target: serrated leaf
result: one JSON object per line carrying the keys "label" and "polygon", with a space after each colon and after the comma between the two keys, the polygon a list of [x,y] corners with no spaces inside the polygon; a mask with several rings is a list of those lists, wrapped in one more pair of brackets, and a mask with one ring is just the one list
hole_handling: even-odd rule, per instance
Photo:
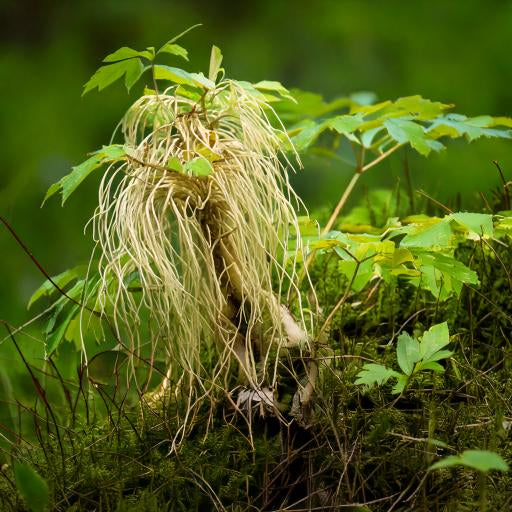
{"label": "serrated leaf", "polygon": [[194,87],[209,88],[214,88],[215,84],[201,74],[195,73],[190,73],[182,69],[159,64],[154,66],[154,77],[158,80],[167,80],[175,83]]}
{"label": "serrated leaf", "polygon": [[126,72],[125,77],[125,85],[128,91],[129,92],[133,86],[139,79],[142,74],[151,67],[148,66],[144,67],[141,61],[138,59],[134,61],[135,65],[131,66]]}
{"label": "serrated leaf", "polygon": [[[472,118],[468,118],[467,116],[453,113],[442,116],[434,120],[428,130],[429,133],[436,137],[446,136],[454,138],[464,136],[470,142],[483,136],[487,137],[512,138],[512,130],[498,129],[492,127],[500,124],[497,120],[501,118],[494,118],[490,116],[479,116]],[[503,124],[509,127],[508,118],[503,118]]]}
{"label": "serrated leaf", "polygon": [[[142,65],[139,59],[129,59],[100,67],[84,86],[84,90],[82,96],[96,88],[100,91],[107,87],[122,77],[127,74],[131,77],[135,76],[141,69]],[[132,79],[128,80],[129,84]]]}
{"label": "serrated leaf", "polygon": [[489,238],[492,238],[494,234],[493,220],[492,215],[477,213],[457,212],[450,215],[449,217],[454,220],[474,235],[476,235],[478,240],[481,236]]}
{"label": "serrated leaf", "polygon": [[103,62],[109,63],[129,59],[140,57],[143,57],[152,61],[153,55],[149,50],[139,51],[133,49],[128,47],[122,47],[114,52],[103,59]]}
{"label": "serrated leaf", "polygon": [[453,467],[461,465],[485,473],[494,470],[505,472],[509,470],[509,466],[501,456],[497,453],[485,450],[465,450],[462,454],[443,458],[432,465],[429,469],[430,470]]}
{"label": "serrated leaf", "polygon": [[60,190],[62,194],[62,205],[83,181],[89,174],[106,163],[111,163],[123,159],[126,154],[125,148],[121,145],[117,145],[104,146],[102,149],[92,153],[92,156],[77,166],[72,168],[72,172],[62,178],[58,182],[51,185],[44,198],[42,205],[52,196]]}
{"label": "serrated leaf", "polygon": [[427,120],[435,118],[440,115],[446,110],[454,106],[453,105],[436,102],[424,98],[419,95],[412,95],[414,96],[403,97],[396,100],[393,104],[393,109],[401,110],[419,120]]}
{"label": "serrated leaf", "polygon": [[318,137],[325,127],[322,123],[317,123],[312,120],[307,120],[302,122],[300,126],[295,128],[300,130],[297,135],[292,136],[291,140],[294,146],[297,151],[302,151],[308,148]]}
{"label": "serrated leaf", "polygon": [[79,310],[79,305],[74,305],[63,320],[59,324],[55,330],[47,337],[45,344],[45,354],[47,359],[58,348],[60,344],[64,339],[64,337],[70,323],[73,319]]}
{"label": "serrated leaf", "polygon": [[217,46],[213,45],[211,51],[210,61],[209,68],[209,73],[208,77],[212,82],[216,82],[218,75],[220,71],[223,58],[221,51]]}
{"label": "serrated leaf", "polygon": [[409,143],[414,149],[424,156],[428,156],[432,150],[437,151],[443,150],[444,146],[438,141],[428,138],[424,128],[419,124],[413,121],[402,119],[389,119],[384,122],[384,124],[390,136],[396,141],[401,144]]}
{"label": "serrated leaf", "polygon": [[182,69],[168,66],[164,65],[154,65],[154,76],[156,80],[168,80],[175,83],[187,85],[191,86],[196,87],[196,84],[189,73]]}
{"label": "serrated leaf", "polygon": [[49,501],[49,490],[46,482],[37,472],[33,467],[26,463],[16,462],[14,464],[14,473],[16,486],[21,496],[22,496],[30,510],[34,512],[43,512],[47,506]]}
{"label": "serrated leaf", "polygon": [[453,234],[448,221],[442,221],[434,224],[416,224],[407,227],[406,232],[408,233],[400,242],[400,246],[409,248],[416,247],[425,247],[432,248],[437,247],[442,248],[450,246]]}
{"label": "serrated leaf", "polygon": [[392,389],[392,393],[395,394],[401,394],[405,389],[410,378],[406,375],[400,374],[397,377],[397,381],[393,387]]}
{"label": "serrated leaf", "polygon": [[421,357],[425,362],[435,353],[450,343],[447,321],[433,326],[427,331],[423,335],[422,339],[421,339],[419,348]]}
{"label": "serrated leaf", "polygon": [[397,345],[397,362],[405,375],[411,375],[414,369],[415,364],[421,359],[419,345],[418,341],[407,333],[403,332],[398,336]]}
{"label": "serrated leaf", "polygon": [[196,157],[189,161],[184,164],[183,169],[197,176],[206,176],[210,175],[213,171],[213,167],[211,163],[207,159],[200,157]]}
{"label": "serrated leaf", "polygon": [[257,90],[269,91],[278,93],[282,97],[292,100],[294,102],[296,102],[295,98],[289,92],[280,82],[264,80],[257,83],[253,84]]}
{"label": "serrated leaf", "polygon": [[365,385],[370,386],[377,385],[381,385],[387,382],[390,378],[399,376],[399,373],[382,365],[371,363],[367,364],[364,364],[362,370],[357,374],[357,378],[355,382],[356,385]]}
{"label": "serrated leaf", "polygon": [[334,130],[338,133],[343,135],[353,142],[359,143],[359,139],[352,133],[355,131],[363,124],[364,120],[362,114],[354,114],[352,115],[340,115],[330,119],[325,122],[325,123],[330,129]]}
{"label": "serrated leaf", "polygon": [[410,248],[416,259],[415,266],[421,271],[421,278],[416,284],[428,289],[433,295],[443,301],[453,292],[460,294],[463,284],[479,284],[478,276],[476,272],[466,266],[461,262],[455,259],[453,255],[444,254],[439,252],[430,252],[424,249]]}
{"label": "serrated leaf", "polygon": [[[87,267],[83,266],[78,266],[71,269],[69,269],[55,276],[52,276],[52,280],[62,289],[74,279],[82,275]],[[45,295],[48,296],[57,291],[53,283],[48,280],[46,280],[31,296],[28,303],[27,308],[28,309],[38,300]]]}
{"label": "serrated leaf", "polygon": [[174,43],[169,42],[165,44],[159,49],[158,53],[166,53],[178,56],[188,61],[188,53],[186,49],[179,45]]}

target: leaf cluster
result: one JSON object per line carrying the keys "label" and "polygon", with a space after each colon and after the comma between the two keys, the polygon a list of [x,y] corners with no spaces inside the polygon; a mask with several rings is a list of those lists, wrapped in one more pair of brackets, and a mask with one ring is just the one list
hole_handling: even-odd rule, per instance
{"label": "leaf cluster", "polygon": [[397,380],[391,391],[395,394],[402,394],[412,380],[418,373],[429,370],[438,373],[444,373],[444,368],[438,361],[451,357],[454,353],[443,348],[450,343],[447,322],[432,326],[419,340],[405,332],[401,333],[398,337],[396,349],[396,357],[400,372],[381,365],[372,363],[363,365],[362,369],[357,376],[356,385],[364,385],[370,387],[374,385],[383,385],[392,378]]}

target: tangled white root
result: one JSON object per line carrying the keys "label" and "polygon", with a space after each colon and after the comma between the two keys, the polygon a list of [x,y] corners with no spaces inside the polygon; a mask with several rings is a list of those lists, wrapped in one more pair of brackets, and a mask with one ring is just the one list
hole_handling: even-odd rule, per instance
{"label": "tangled white root", "polygon": [[[177,94],[174,89],[141,97],[127,112],[122,124],[128,156],[126,161],[105,174],[101,184],[98,208],[93,219],[95,238],[101,250],[100,269],[101,280],[100,305],[111,312],[117,337],[129,341],[131,353],[140,355],[146,343],[155,351],[164,351],[169,368],[167,380],[181,397],[186,396],[186,412],[180,419],[182,437],[192,423],[194,412],[206,397],[212,398],[217,391],[228,391],[238,366],[240,378],[256,391],[276,385],[279,348],[290,344],[307,343],[304,319],[293,320],[277,298],[294,287],[296,260],[288,261],[288,240],[292,236],[300,241],[296,212],[297,199],[289,185],[285,166],[291,165],[280,152],[284,132],[273,127],[267,116],[269,106],[235,82],[225,80],[199,102]],[[205,157],[214,169],[206,176],[198,176],[191,172],[170,170],[170,159],[183,165],[196,157]],[[139,280],[139,291],[135,293],[129,288],[134,276]]]}

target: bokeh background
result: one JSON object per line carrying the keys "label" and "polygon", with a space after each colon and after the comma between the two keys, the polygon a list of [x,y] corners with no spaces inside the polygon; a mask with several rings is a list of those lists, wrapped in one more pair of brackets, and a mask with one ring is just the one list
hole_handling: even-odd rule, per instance
{"label": "bokeh background", "polygon": [[[180,42],[190,50],[190,70],[207,70],[211,43],[222,48],[225,65],[230,76],[245,80],[275,79],[288,86],[316,91],[328,98],[363,90],[375,92],[381,100],[414,94],[456,104],[457,111],[468,114],[512,115],[512,59],[512,2],[504,0],[430,0],[344,1],[261,0],[257,2],[225,0],[146,0],[0,1],[2,28],[0,35],[0,210],[51,275],[88,259],[92,245],[90,232],[83,229],[95,206],[99,173],[91,177],[63,209],[56,197],[39,209],[47,187],[84,159],[86,153],[107,143],[118,119],[139,91],[135,88],[130,97],[120,84],[81,98],[82,87],[107,53],[125,45],[136,47],[157,46],[193,24],[204,23]],[[477,204],[478,191],[495,187],[499,180],[491,161],[497,159],[512,178],[512,142],[480,141],[468,146],[462,142],[450,144],[448,151],[427,159],[408,155],[414,186],[444,201],[460,193],[467,209]],[[31,317],[24,305],[43,277],[2,227],[0,231],[0,317],[17,325]],[[310,207],[336,202],[350,175],[350,168],[339,164],[320,170],[309,164],[294,177],[295,186]],[[372,187],[393,187],[403,170],[403,153],[366,176],[352,201]]]}

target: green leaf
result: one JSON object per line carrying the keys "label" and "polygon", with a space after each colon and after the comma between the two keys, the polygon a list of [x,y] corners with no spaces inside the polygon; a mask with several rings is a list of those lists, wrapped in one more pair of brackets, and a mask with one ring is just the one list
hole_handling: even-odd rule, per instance
{"label": "green leaf", "polygon": [[209,79],[201,72],[199,73],[191,73],[190,75],[194,81],[197,85],[203,88],[209,89],[213,89],[215,87],[215,83]]}
{"label": "green leaf", "polygon": [[393,370],[378,364],[370,363],[368,364],[364,364],[362,370],[358,373],[357,378],[355,382],[356,385],[365,385],[370,386],[377,385],[381,385],[387,382],[390,378],[397,377],[401,374]]}
{"label": "green leaf", "polygon": [[129,59],[140,57],[143,57],[149,60],[153,60],[153,55],[150,50],[138,51],[128,47],[122,47],[114,52],[103,59],[103,62],[109,63]]}
{"label": "green leaf", "polygon": [[[426,363],[420,362],[417,367],[418,371],[425,370],[431,370],[435,372],[436,373],[444,373],[445,370],[443,366],[436,362],[431,361]],[[445,357],[448,357],[450,356],[454,353],[447,351],[441,351],[439,352],[444,352],[450,354]],[[443,357],[439,357],[441,358],[445,358],[444,354]]]}
{"label": "green leaf", "polygon": [[295,128],[300,130],[297,135],[292,136],[291,140],[294,146],[297,151],[302,151],[306,149],[317,139],[321,132],[325,129],[325,125],[317,123],[312,120],[305,120],[301,125]]}
{"label": "green leaf", "polygon": [[215,84],[201,74],[191,73],[179,68],[162,65],[154,65],[154,77],[158,80],[167,80],[178,84],[187,85],[193,87],[210,88],[214,88]]}
{"label": "green leaf", "polygon": [[295,98],[292,97],[290,93],[280,82],[264,80],[252,85],[258,90],[268,91],[277,93],[284,98],[290,99],[291,101],[296,102]]}
{"label": "green leaf", "polygon": [[477,240],[482,236],[488,238],[492,238],[494,234],[493,220],[492,215],[476,213],[458,212],[450,215],[449,217],[466,229],[472,234],[477,236]]}
{"label": "green leaf", "polygon": [[419,124],[409,120],[399,119],[389,119],[384,122],[384,125],[388,131],[389,135],[396,141],[401,144],[405,144],[408,143],[421,154],[427,157],[432,150],[439,151],[445,147],[439,142],[428,138],[424,128]]}
{"label": "green leaf", "polygon": [[183,167],[179,158],[175,156],[173,156],[169,158],[169,159],[166,166],[168,169],[173,170],[179,172],[183,172]]}
{"label": "green leaf", "polygon": [[465,450],[462,454],[453,456],[446,457],[433,464],[429,469],[430,470],[453,467],[461,465],[485,473],[494,470],[505,472],[509,471],[509,466],[501,456],[497,453],[485,450]]}
{"label": "green leaf", "polygon": [[400,373],[397,377],[397,381],[393,387],[392,389],[392,393],[395,394],[401,394],[405,389],[409,380],[409,376],[401,374]]}
{"label": "green leaf", "polygon": [[49,501],[49,490],[46,482],[37,472],[33,467],[26,463],[16,462],[14,464],[14,473],[16,486],[21,496],[22,496],[30,510],[34,512],[43,512]]}
{"label": "green leaf", "polygon": [[431,249],[435,247],[445,248],[451,245],[452,236],[453,234],[448,221],[442,221],[434,224],[419,224],[408,226],[405,231],[408,233],[400,242],[400,247],[426,247]]}
{"label": "green leaf", "polygon": [[100,150],[93,153],[91,157],[77,166],[73,167],[71,173],[65,176],[58,182],[52,185],[48,190],[43,201],[42,205],[52,196],[60,190],[62,194],[62,205],[90,173],[106,163],[110,163],[121,160],[126,156],[126,149],[121,145],[115,145],[105,146]]}
{"label": "green leaf", "polygon": [[[442,348],[450,343],[447,321],[433,326],[423,334],[419,347],[421,359],[425,362],[430,361],[430,357]],[[433,361],[437,359],[432,359]]]}
{"label": "green leaf", "polygon": [[47,359],[58,348],[60,344],[64,339],[64,337],[70,323],[73,319],[79,310],[79,305],[74,305],[63,320],[59,324],[55,330],[47,337],[45,345],[45,355]]}
{"label": "green leaf", "polygon": [[167,53],[181,57],[188,61],[188,53],[186,49],[179,45],[174,43],[169,42],[164,45],[158,50],[158,53]]}
{"label": "green leaf", "polygon": [[206,176],[210,175],[213,171],[213,167],[210,161],[202,157],[197,157],[185,163],[183,167],[184,170],[192,173],[197,176]]}
{"label": "green leaf", "polygon": [[221,70],[221,66],[223,58],[221,51],[217,46],[213,45],[211,51],[210,61],[209,68],[209,73],[208,77],[212,82],[216,82],[218,74]]}
{"label": "green leaf", "polygon": [[[62,289],[74,279],[83,275],[87,267],[83,266],[78,266],[71,269],[69,269],[55,276],[52,276],[52,280]],[[29,300],[27,308],[28,309],[38,300],[45,295],[48,296],[57,291],[53,283],[48,280],[46,280],[32,295]]]}
{"label": "green leaf", "polygon": [[363,115],[358,113],[359,114],[347,115],[340,115],[330,119],[326,121],[326,125],[330,128],[334,130],[338,133],[343,135],[354,142],[359,143],[358,137],[352,134],[364,123]]}
{"label": "green leaf", "polygon": [[393,104],[393,109],[401,110],[419,120],[427,120],[435,118],[443,113],[447,109],[453,107],[453,105],[436,102],[423,98],[419,95],[415,95],[413,96],[403,97],[396,100]]}
{"label": "green leaf", "polygon": [[149,66],[144,67],[141,61],[137,59],[134,65],[127,69],[125,76],[125,85],[128,91],[129,92],[133,86],[139,79],[142,74],[151,67]]}
{"label": "green leaf", "polygon": [[414,369],[415,364],[421,359],[420,352],[419,342],[408,334],[404,332],[398,337],[397,346],[397,360],[400,367],[405,375],[411,375]]}
{"label": "green leaf", "polygon": [[[435,297],[439,296],[440,300],[444,300],[453,292],[460,294],[463,284],[479,284],[478,276],[476,272],[466,266],[461,262],[455,259],[453,255],[444,254],[439,252],[430,252],[424,249],[411,248],[410,250],[416,258],[415,265],[420,270],[421,274],[420,280],[416,284],[428,289]],[[442,294],[438,295],[441,289]]]}
{"label": "green leaf", "polygon": [[465,136],[468,141],[472,141],[483,136],[487,137],[512,138],[512,130],[499,129],[491,128],[497,125],[511,126],[507,118],[494,118],[490,116],[481,116],[470,118],[464,115],[452,113],[435,119],[427,130],[430,135],[434,137],[448,136],[453,138]]}
{"label": "green leaf", "polygon": [[126,75],[130,76],[124,81],[128,88],[129,84],[133,85],[133,77],[135,76],[140,77],[144,69],[139,59],[128,59],[112,64],[100,67],[84,86],[84,90],[81,96],[96,88],[100,91]]}

